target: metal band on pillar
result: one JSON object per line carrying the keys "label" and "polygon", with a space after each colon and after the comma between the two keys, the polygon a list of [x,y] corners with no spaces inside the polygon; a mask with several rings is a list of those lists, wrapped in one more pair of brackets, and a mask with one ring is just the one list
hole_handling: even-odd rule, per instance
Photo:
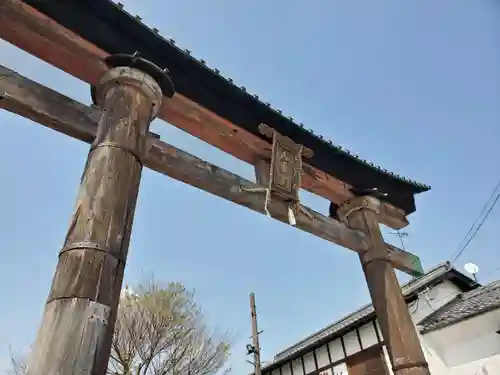
{"label": "metal band on pillar", "polygon": [[[345,202],[338,208],[337,213],[339,219],[347,225],[349,225],[349,216],[360,210],[368,210],[379,216],[380,211],[380,202],[377,198],[370,196],[358,196],[360,197],[355,197]],[[381,261],[389,262],[391,258],[391,254],[386,247],[381,251],[372,251],[374,246],[369,245],[370,250],[359,255],[363,265],[365,265],[372,262]]]}
{"label": "metal band on pillar", "polygon": [[369,250],[359,254],[360,259],[373,303],[390,357],[394,375],[429,375],[428,366],[423,353],[418,336],[403,296],[397,279],[390,261],[390,255],[380,230],[378,219],[380,203],[379,196],[384,196],[375,189],[353,192],[355,197],[343,203],[334,213],[350,228],[362,231],[366,236],[366,246]]}
{"label": "metal band on pillar", "polygon": [[[112,55],[105,58],[105,63],[111,69],[100,78],[99,87],[91,86],[91,94],[93,103],[99,107],[102,103],[102,94],[106,90],[101,86],[114,82],[120,84],[131,84],[141,88],[141,90],[145,88],[151,92],[154,105],[151,121],[156,117],[163,97],[172,98],[175,93],[175,88],[168,74],[168,69],[163,69],[150,61],[144,59],[140,56],[139,52],[135,52],[133,55],[121,54]],[[120,68],[114,72],[114,68]],[[131,74],[127,78],[127,72]],[[159,93],[156,88],[160,89]],[[136,82],[133,82],[135,78]]]}
{"label": "metal band on pillar", "polygon": [[393,372],[396,372],[400,370],[408,369],[413,368],[417,368],[428,369],[428,363],[425,361],[406,361],[398,364],[394,364],[392,367]]}
{"label": "metal band on pillar", "polygon": [[173,85],[165,71],[138,56],[117,55],[106,58],[106,62],[110,68],[101,78],[97,86],[92,88],[92,99],[102,110],[96,135],[88,156],[71,222],[59,258],[50,293],[46,304],[44,316],[30,359],[27,375],[52,374],[105,374],[110,353],[116,316],[142,171],[141,159],[145,153],[150,122],[157,115],[164,97],[171,98],[174,94]]}
{"label": "metal band on pillar", "polygon": [[[106,64],[111,68],[101,78],[98,85],[91,87],[91,94],[94,105],[104,109],[104,102],[108,93],[110,88],[117,85],[125,85],[134,86],[147,96],[152,103],[150,117],[150,122],[156,118],[160,109],[163,97],[172,98],[175,92],[174,86],[168,75],[168,69],[162,69],[153,63],[140,57],[138,51],[133,55],[118,54],[109,56],[105,60]],[[139,144],[136,148],[130,147],[114,142],[110,142],[104,141],[99,143],[97,140],[100,138],[98,134],[91,146],[89,154],[97,148],[106,147],[112,147],[117,148],[131,155],[142,165],[144,164],[143,160],[147,151],[144,143]]]}

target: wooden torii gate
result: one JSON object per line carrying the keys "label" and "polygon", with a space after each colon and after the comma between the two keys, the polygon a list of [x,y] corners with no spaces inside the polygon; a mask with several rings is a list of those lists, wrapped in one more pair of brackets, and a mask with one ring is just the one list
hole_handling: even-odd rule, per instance
{"label": "wooden torii gate", "polygon": [[[378,223],[397,229],[408,225],[406,216],[415,210],[413,195],[429,188],[381,170],[315,137],[284,116],[219,74],[160,36],[158,30],[149,28],[123,11],[122,6],[107,0],[0,0],[0,37],[25,51],[90,84],[95,105],[90,108],[0,65],[0,107],[91,145],[70,227],[59,260],[40,329],[29,364],[28,375],[85,374],[104,374],[107,367],[142,168],[146,167],[293,226],[358,253],[395,374],[430,374],[393,268],[418,276],[423,272],[418,257],[384,242]],[[255,166],[257,183],[251,182],[165,143],[148,130],[150,123],[156,116]],[[302,187],[331,201],[329,217],[324,216],[300,204],[298,192]],[[238,100],[251,101],[254,110],[247,119],[238,110]],[[159,68],[161,51],[171,59],[171,71]],[[235,101],[227,105],[214,99],[220,92],[226,90],[226,97]],[[124,39],[127,32],[134,33],[134,38]],[[201,74],[208,83],[202,86]]]}

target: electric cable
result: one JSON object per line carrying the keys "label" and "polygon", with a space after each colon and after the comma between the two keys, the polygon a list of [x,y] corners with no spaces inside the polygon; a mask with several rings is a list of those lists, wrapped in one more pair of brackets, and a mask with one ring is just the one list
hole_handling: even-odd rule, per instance
{"label": "electric cable", "polygon": [[450,257],[450,263],[452,264],[456,262],[461,255],[462,255],[487,219],[500,198],[500,193],[497,192],[500,186],[500,179],[496,185],[483,207],[481,211],[474,221],[467,233],[462,240],[454,253]]}

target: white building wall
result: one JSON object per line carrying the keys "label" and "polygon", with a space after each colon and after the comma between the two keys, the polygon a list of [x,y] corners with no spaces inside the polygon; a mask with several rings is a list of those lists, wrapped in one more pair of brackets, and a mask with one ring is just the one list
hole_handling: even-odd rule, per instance
{"label": "white building wall", "polygon": [[[500,335],[495,333],[500,327],[500,309],[490,313],[481,315],[449,327],[424,335],[419,335],[423,351],[432,375],[500,375]],[[320,370],[319,375],[347,375],[347,369],[345,365],[346,358],[383,341],[383,337],[378,322],[371,322],[325,344],[284,365],[270,373],[264,371],[263,375],[307,375]],[[446,280],[421,293],[417,301],[409,305],[409,311],[415,324],[456,297],[461,291],[455,284]],[[389,375],[392,375],[391,367],[386,348],[384,348]],[[485,373],[481,368],[489,368]]]}
{"label": "white building wall", "polygon": [[452,375],[495,375],[500,374],[500,354],[493,356],[459,366],[453,367],[450,373]]}
{"label": "white building wall", "polygon": [[500,335],[496,333],[500,328],[500,308],[484,314],[479,315],[445,328],[429,333],[424,336],[426,341],[438,352],[446,365],[451,368],[469,364],[477,361],[486,359],[500,354]]}
{"label": "white building wall", "polygon": [[285,363],[270,373],[264,370],[263,375],[308,375],[319,370],[319,375],[347,375],[347,368],[345,362],[348,357],[361,351],[380,344],[380,332],[377,332],[375,321],[371,321],[358,328],[351,331],[297,358]]}
{"label": "white building wall", "polygon": [[[426,360],[428,364],[431,375],[451,375],[450,370],[435,351],[425,343],[425,339],[419,335],[423,352]],[[386,345],[384,346],[383,351],[387,367],[387,375],[394,375],[392,369],[392,368]]]}
{"label": "white building wall", "polygon": [[419,334],[419,337],[421,344],[422,349],[426,360],[428,364],[431,375],[452,375],[448,366],[444,362],[439,354],[426,340],[423,336]]}
{"label": "white building wall", "polygon": [[[427,290],[421,293],[416,301],[410,303],[408,307],[414,324],[416,324],[424,318],[440,308],[457,296],[462,291],[455,284],[450,281],[446,280]],[[377,321],[377,326],[380,332],[380,327]]]}
{"label": "white building wall", "polygon": [[[408,306],[413,322],[416,324],[424,318],[440,308],[457,296],[462,291],[455,284],[450,281],[446,280],[423,292],[422,292],[417,300]],[[442,352],[440,347],[436,347],[432,342],[419,334],[419,336],[424,354],[429,366],[429,369],[432,375],[455,375],[452,371],[450,366],[444,361],[444,352]],[[385,347],[386,359],[389,371],[389,375],[392,375],[390,361]],[[377,327],[380,332],[380,328],[377,321]],[[476,375],[472,373],[469,375]],[[500,371],[497,373],[500,375]],[[417,331],[419,330],[417,326]]]}
{"label": "white building wall", "polygon": [[415,324],[419,322],[425,317],[429,315],[456,297],[462,290],[449,280],[444,281],[421,293],[417,301],[409,306],[409,309],[412,315],[412,318]]}

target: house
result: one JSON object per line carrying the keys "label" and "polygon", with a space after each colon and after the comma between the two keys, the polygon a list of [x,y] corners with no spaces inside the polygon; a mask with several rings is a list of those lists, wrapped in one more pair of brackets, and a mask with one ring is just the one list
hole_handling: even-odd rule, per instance
{"label": "house", "polygon": [[[419,336],[432,375],[475,375],[500,374],[500,281],[483,286],[457,270],[448,263],[444,263],[402,286],[402,291]],[[369,304],[277,354],[273,362],[262,368],[263,375],[369,375],[393,375],[381,331],[376,318],[373,306]]]}
{"label": "house", "polygon": [[420,331],[423,343],[427,352],[429,362],[440,368],[446,366],[450,371],[437,372],[452,375],[475,375],[500,374],[500,281],[496,281],[486,285],[458,295],[451,301],[419,322]]}

